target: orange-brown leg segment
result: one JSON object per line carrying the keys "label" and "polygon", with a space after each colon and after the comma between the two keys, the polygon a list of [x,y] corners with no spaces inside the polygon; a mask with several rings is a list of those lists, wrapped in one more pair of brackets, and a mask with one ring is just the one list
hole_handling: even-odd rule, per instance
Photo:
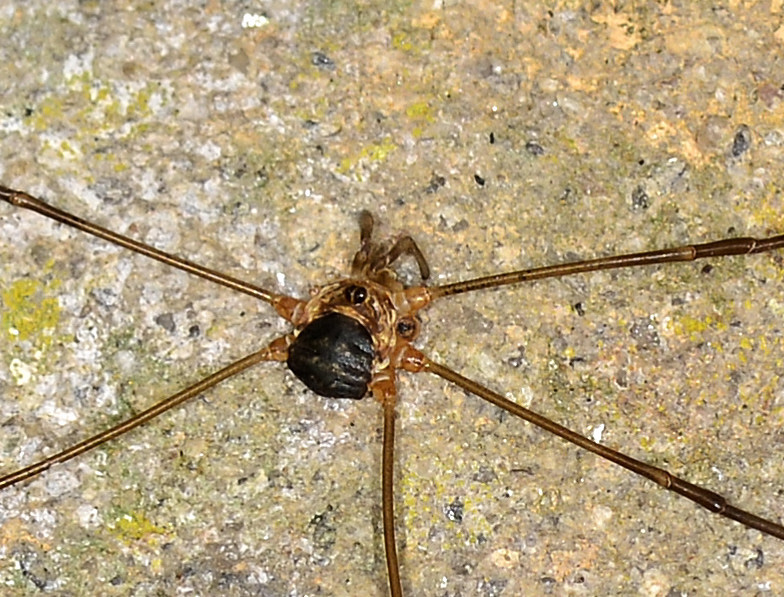
{"label": "orange-brown leg segment", "polygon": [[75,216],[52,206],[42,200],[21,191],[14,190],[0,185],[0,199],[14,206],[31,210],[61,223],[105,240],[130,250],[192,274],[254,297],[275,306],[284,318],[286,312],[293,309],[298,300],[278,294],[257,286],[159,250]]}
{"label": "orange-brown leg segment", "polygon": [[394,372],[390,367],[376,374],[370,385],[374,397],[381,403],[383,410],[382,484],[382,498],[383,532],[390,593],[391,597],[403,597],[396,541],[394,507],[394,441],[395,437],[396,401],[397,397]]}
{"label": "orange-brown leg segment", "polygon": [[753,514],[728,503],[726,498],[717,493],[691,483],[673,475],[665,470],[648,464],[590,440],[571,430],[509,400],[476,382],[430,360],[420,353],[416,359],[414,353],[403,365],[410,371],[423,370],[428,371],[499,407],[516,416],[558,436],[565,440],[653,481],[662,487],[680,495],[715,513],[780,539],[784,539],[784,526]]}
{"label": "orange-brown leg segment", "polygon": [[155,404],[124,422],[73,445],[68,448],[23,468],[0,477],[0,491],[8,487],[33,477],[49,469],[52,465],[65,462],[122,435],[127,432],[146,423],[152,419],[198,395],[221,382],[262,361],[285,361],[290,338],[285,336],[275,340],[266,347],[231,364],[177,393]]}
{"label": "orange-brown leg segment", "polygon": [[429,292],[432,300],[447,296],[546,278],[552,278],[588,272],[675,262],[687,262],[705,258],[764,253],[784,248],[784,234],[761,239],[747,237],[731,238],[700,244],[636,253],[613,256],[521,270],[477,278],[430,288]]}
{"label": "orange-brown leg segment", "polygon": [[390,592],[393,597],[402,597],[402,591],[395,533],[394,498],[393,480],[394,476],[394,459],[395,413],[395,406],[393,401],[387,401],[384,405],[384,422],[382,468],[382,501],[384,536]]}

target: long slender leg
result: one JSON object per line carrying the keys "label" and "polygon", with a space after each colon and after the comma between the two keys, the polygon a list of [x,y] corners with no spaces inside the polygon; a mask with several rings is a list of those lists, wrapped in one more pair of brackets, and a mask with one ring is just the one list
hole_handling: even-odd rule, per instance
{"label": "long slender leg", "polygon": [[784,526],[772,521],[762,518],[728,503],[725,497],[675,476],[663,469],[642,462],[610,448],[596,443],[573,431],[511,401],[474,381],[430,360],[420,354],[409,358],[408,370],[418,369],[428,371],[445,379],[516,416],[558,436],[565,440],[653,481],[662,487],[687,498],[712,512],[739,522],[744,525],[780,539],[784,539]]}
{"label": "long slender leg", "polygon": [[430,288],[428,288],[431,300],[441,297],[546,278],[558,277],[586,272],[649,265],[672,262],[686,262],[704,258],[762,253],[784,248],[784,234],[762,239],[747,237],[720,240],[703,244],[689,245],[667,249],[621,255],[503,273]]}
{"label": "long slender leg", "polygon": [[8,188],[0,185],[0,199],[15,206],[31,210],[64,224],[187,272],[254,297],[273,305],[279,310],[293,310],[296,299],[277,294],[257,286],[159,250],[72,215],[26,193]]}
{"label": "long slender leg", "polygon": [[393,368],[386,368],[376,373],[370,384],[372,395],[382,404],[383,412],[382,488],[383,532],[390,593],[391,597],[403,597],[395,533],[394,498],[394,450],[397,391],[395,383],[395,373]]}
{"label": "long slender leg", "polygon": [[35,476],[49,469],[52,465],[68,461],[141,425],[192,398],[223,381],[262,361],[285,361],[287,342],[286,336],[273,341],[270,345],[231,364],[177,393],[155,404],[124,422],[73,445],[64,450],[16,471],[0,476],[0,491],[10,486]]}
{"label": "long slender leg", "polygon": [[395,406],[394,401],[389,400],[384,403],[383,413],[384,417],[383,449],[382,460],[382,501],[384,536],[384,540],[390,592],[393,597],[402,597],[402,592],[395,534],[394,497],[393,481],[394,473]]}

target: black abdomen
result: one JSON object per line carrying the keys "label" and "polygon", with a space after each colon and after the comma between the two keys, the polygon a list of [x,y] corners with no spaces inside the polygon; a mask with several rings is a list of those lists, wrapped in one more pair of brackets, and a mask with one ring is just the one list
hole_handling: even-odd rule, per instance
{"label": "black abdomen", "polygon": [[365,327],[353,318],[339,313],[330,313],[313,321],[302,330],[290,346],[287,362],[289,369],[310,389],[323,397],[361,399],[365,394],[371,379],[374,353],[371,335]]}

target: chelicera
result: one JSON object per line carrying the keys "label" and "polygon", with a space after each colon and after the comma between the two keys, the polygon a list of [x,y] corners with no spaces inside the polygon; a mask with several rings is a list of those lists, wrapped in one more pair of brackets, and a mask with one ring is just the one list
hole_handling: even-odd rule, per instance
{"label": "chelicera", "polygon": [[30,465],[0,477],[0,490],[47,471],[54,464],[65,462],[148,421],[238,373],[263,361],[285,362],[294,375],[316,394],[328,398],[360,399],[370,394],[383,408],[382,499],[384,538],[390,595],[397,597],[403,595],[395,532],[393,496],[396,383],[398,371],[432,373],[518,417],[652,481],[720,515],[784,541],[784,526],[730,504],[724,496],[591,440],[505,398],[498,393],[434,361],[413,345],[419,334],[418,313],[433,302],[448,296],[529,281],[601,270],[768,252],[784,248],[784,234],[763,239],[731,238],[694,245],[593,259],[504,273],[440,286],[404,286],[390,267],[403,255],[416,259],[423,282],[429,277],[429,266],[412,237],[403,235],[390,244],[373,241],[373,218],[367,211],[360,214],[360,247],[354,257],[349,277],[313,290],[308,300],[281,295],[163,252],[76,217],[23,192],[0,186],[0,199],[18,207],[29,209],[55,220],[180,269],[250,295],[269,304],[294,327],[292,331],[118,425]]}

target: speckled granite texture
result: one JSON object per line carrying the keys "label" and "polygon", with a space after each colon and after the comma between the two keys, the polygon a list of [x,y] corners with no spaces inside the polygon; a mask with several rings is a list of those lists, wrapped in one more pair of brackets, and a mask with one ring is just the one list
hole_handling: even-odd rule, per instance
{"label": "speckled granite texture", "polygon": [[[382,2],[48,2],[32,0],[0,5],[0,180],[135,238],[283,292],[305,296],[310,286],[343,275],[357,243],[356,213],[366,207],[378,216],[383,234],[406,230],[419,240],[439,283],[523,267],[738,235],[784,232],[783,2],[635,2],[604,9],[601,3]],[[280,366],[262,365],[123,439],[0,495],[0,591],[5,595],[386,595],[379,480],[381,416],[372,400],[336,403],[314,397]],[[455,298],[428,311],[421,345],[431,356],[572,428],[721,492],[757,513],[775,518],[784,515],[784,343],[784,288],[782,254],[582,276]],[[402,375],[400,385],[397,499],[403,582],[409,596],[784,594],[784,543],[725,521],[523,424],[436,378]],[[0,455],[7,471],[104,428],[287,331],[269,307],[0,204]],[[414,265],[404,263],[402,277],[415,282]]]}

